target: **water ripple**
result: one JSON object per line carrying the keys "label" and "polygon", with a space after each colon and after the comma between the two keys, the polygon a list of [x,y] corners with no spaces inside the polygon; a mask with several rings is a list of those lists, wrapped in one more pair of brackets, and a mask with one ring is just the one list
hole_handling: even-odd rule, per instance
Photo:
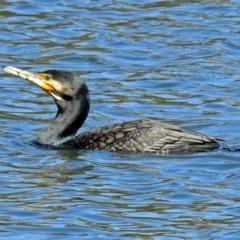
{"label": "water ripple", "polygon": [[[11,65],[35,71],[39,71],[52,68],[76,71],[83,77],[89,86],[91,97],[91,111],[83,130],[116,122],[148,118],[159,119],[224,139],[228,145],[238,146],[240,117],[238,113],[239,101],[239,3],[235,1],[134,1],[83,1],[43,0],[40,4],[33,0],[22,1],[2,1],[0,30],[1,52],[0,58],[1,66]],[[0,222],[1,238],[8,239],[158,239],[236,239],[240,236],[239,215],[239,153],[220,150],[210,153],[176,156],[158,156],[146,154],[123,154],[104,152],[52,150],[38,147],[33,142],[38,131],[55,115],[56,109],[51,99],[39,89],[19,79],[2,74],[0,88],[1,104],[0,117],[1,121],[0,142],[0,199],[2,206]]]}

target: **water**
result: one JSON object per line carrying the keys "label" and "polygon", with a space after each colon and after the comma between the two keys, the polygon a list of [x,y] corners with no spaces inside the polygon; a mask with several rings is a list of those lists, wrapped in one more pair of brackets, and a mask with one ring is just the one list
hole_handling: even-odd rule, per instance
{"label": "water", "polygon": [[[38,1],[31,0],[19,1],[1,1],[0,19],[0,67],[9,65],[33,71],[39,71],[49,69],[62,69],[76,71],[83,76],[89,87],[91,96],[91,111],[83,130],[108,124],[136,119],[159,119],[224,139],[227,145],[239,145],[240,102],[239,97],[240,84],[239,79],[239,53],[240,47],[239,36],[240,6],[238,1],[108,1],[76,1],[72,0]],[[1,74],[0,95],[1,99],[0,106],[0,239],[159,239],[238,239],[240,235],[240,205],[239,188],[240,174],[240,153],[220,150],[206,153],[178,156],[158,156],[147,154],[121,154],[102,151],[69,151],[45,149],[32,144],[38,131],[54,117],[56,110],[51,98],[35,86],[21,79]]]}

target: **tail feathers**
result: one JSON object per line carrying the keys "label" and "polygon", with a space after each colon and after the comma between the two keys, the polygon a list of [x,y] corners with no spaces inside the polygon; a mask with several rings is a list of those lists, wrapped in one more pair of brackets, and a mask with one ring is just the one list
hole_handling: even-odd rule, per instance
{"label": "tail feathers", "polygon": [[226,151],[235,152],[240,152],[240,146],[236,146],[232,145],[230,146],[223,146],[220,148]]}

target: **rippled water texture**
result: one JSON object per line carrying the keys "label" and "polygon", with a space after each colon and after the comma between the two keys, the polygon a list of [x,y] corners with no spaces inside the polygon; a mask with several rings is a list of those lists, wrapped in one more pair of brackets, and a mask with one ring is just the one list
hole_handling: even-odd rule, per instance
{"label": "rippled water texture", "polygon": [[[32,71],[40,71],[48,69],[64,69],[78,72],[88,84],[91,96],[91,111],[83,130],[112,123],[136,119],[159,119],[224,139],[226,144],[239,146],[240,96],[239,70],[240,66],[239,54],[240,50],[240,1],[217,0],[213,1],[109,1],[83,1],[65,0],[39,1],[30,0],[20,1],[11,1],[1,1],[0,18],[0,67],[9,65]],[[120,154],[101,151],[69,151],[45,149],[34,145],[33,142],[40,128],[44,127],[56,114],[56,107],[50,97],[40,89],[21,79],[1,74],[0,93],[0,106],[0,239],[7,239],[145,239],[238,239],[240,235],[240,152],[229,152],[222,150],[206,153],[183,156],[158,156],[147,154]]]}

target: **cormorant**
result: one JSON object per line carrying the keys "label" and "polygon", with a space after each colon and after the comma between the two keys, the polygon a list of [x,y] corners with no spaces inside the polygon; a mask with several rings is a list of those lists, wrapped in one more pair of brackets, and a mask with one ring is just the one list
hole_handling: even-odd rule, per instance
{"label": "cormorant", "polygon": [[83,124],[87,118],[90,107],[90,102],[88,89],[84,81],[74,74],[68,71],[50,70],[41,72],[33,73],[12,67],[5,67],[2,71],[23,78],[37,85],[52,96],[58,108],[56,116],[50,125],[40,131],[36,140],[39,144],[66,148],[71,149],[100,150],[104,149],[112,151],[133,152],[145,152],[159,154],[174,154],[200,152],[209,151],[218,148],[220,145],[217,139],[207,135],[183,129],[177,126],[158,121],[148,120],[139,120],[120,123],[99,128],[84,132],[77,136],[74,135]]}

